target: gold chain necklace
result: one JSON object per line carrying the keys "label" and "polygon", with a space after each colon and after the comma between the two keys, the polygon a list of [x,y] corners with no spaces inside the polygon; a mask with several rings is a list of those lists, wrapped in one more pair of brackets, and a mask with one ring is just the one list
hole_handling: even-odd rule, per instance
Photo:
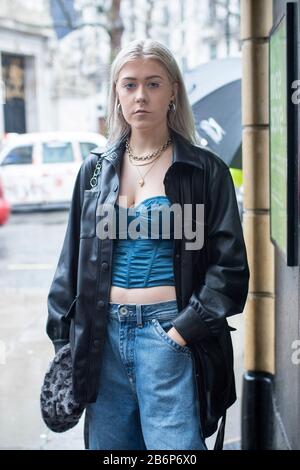
{"label": "gold chain necklace", "polygon": [[[149,159],[149,155],[149,154],[144,157],[140,157],[134,158],[134,155],[133,155],[128,141],[126,141],[126,147],[128,151],[130,163],[134,166],[135,166],[139,174],[140,178],[138,182],[141,187],[144,186],[145,182],[145,177],[147,173],[151,170],[163,151],[163,150],[169,146],[172,141],[170,137],[167,142],[161,147],[156,151],[151,154],[150,155],[151,156],[155,155],[155,158],[153,162],[151,162],[152,166],[148,169],[144,175],[143,176],[138,168],[138,166],[142,166],[150,163],[146,163],[138,165],[137,165],[133,163],[133,160],[142,160]],[[128,142],[128,147],[127,145]]]}
{"label": "gold chain necklace", "polygon": [[141,187],[144,186],[145,182],[144,177],[145,179],[146,174],[152,169],[154,165],[161,155],[162,154],[157,155],[153,163],[152,162],[152,166],[148,169],[144,175],[143,176],[138,168],[139,165],[133,164],[130,157],[130,161],[133,166],[136,167],[137,170],[139,174],[140,178],[138,182]]}
{"label": "gold chain necklace", "polygon": [[147,154],[144,156],[140,156],[134,155],[130,146],[128,139],[126,141],[126,148],[131,159],[137,161],[142,161],[149,160],[153,157],[160,153],[167,148],[172,141],[171,138],[168,138],[167,142],[157,150],[149,154]]}

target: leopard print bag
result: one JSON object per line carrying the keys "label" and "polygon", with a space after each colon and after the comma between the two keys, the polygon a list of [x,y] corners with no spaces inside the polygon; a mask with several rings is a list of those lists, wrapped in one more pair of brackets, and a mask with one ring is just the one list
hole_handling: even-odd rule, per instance
{"label": "leopard print bag", "polygon": [[59,433],[64,432],[74,427],[79,421],[85,408],[84,405],[76,403],[73,396],[72,377],[72,362],[70,344],[68,343],[59,350],[50,364],[47,371],[42,385],[40,397],[41,414],[44,421],[48,428],[55,432]]}

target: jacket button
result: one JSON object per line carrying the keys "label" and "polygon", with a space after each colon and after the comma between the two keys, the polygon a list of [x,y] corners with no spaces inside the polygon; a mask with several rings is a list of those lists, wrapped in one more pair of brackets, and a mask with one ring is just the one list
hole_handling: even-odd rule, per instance
{"label": "jacket button", "polygon": [[99,347],[101,343],[102,342],[98,339],[95,339],[93,342],[93,344],[95,348],[99,348]]}
{"label": "jacket button", "polygon": [[180,253],[176,253],[176,255],[175,255],[177,259],[180,258]]}
{"label": "jacket button", "polygon": [[102,265],[102,270],[105,271],[108,269],[108,263],[107,262],[103,262]]}
{"label": "jacket button", "polygon": [[102,300],[99,300],[98,305],[99,308],[103,308],[105,304],[106,303]]}

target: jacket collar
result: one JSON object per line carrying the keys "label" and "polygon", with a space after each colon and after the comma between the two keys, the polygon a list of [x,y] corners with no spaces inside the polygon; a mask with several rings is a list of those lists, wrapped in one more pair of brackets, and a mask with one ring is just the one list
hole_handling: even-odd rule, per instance
{"label": "jacket collar", "polygon": [[[202,160],[199,156],[199,149],[201,152],[202,148],[198,145],[192,143],[176,131],[170,128],[170,134],[172,138],[173,144],[173,163],[182,163],[191,165],[195,166],[199,168],[203,168]],[[100,155],[104,158],[109,161],[116,167],[119,163],[125,150],[125,142],[129,134],[128,132],[127,134],[120,138],[116,142],[112,143],[103,153],[103,148],[99,147],[96,148],[91,151],[92,154]]]}

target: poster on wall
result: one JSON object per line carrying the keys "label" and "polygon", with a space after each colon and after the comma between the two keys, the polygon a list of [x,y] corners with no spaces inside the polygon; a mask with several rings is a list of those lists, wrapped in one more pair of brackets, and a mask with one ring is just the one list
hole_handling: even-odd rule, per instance
{"label": "poster on wall", "polygon": [[270,181],[270,239],[282,253],[288,266],[297,266],[297,182],[297,107],[292,98],[294,90],[293,84],[297,76],[296,53],[297,45],[295,9],[295,3],[286,3],[286,13],[270,32],[269,49],[269,110],[270,122],[269,159]]}

